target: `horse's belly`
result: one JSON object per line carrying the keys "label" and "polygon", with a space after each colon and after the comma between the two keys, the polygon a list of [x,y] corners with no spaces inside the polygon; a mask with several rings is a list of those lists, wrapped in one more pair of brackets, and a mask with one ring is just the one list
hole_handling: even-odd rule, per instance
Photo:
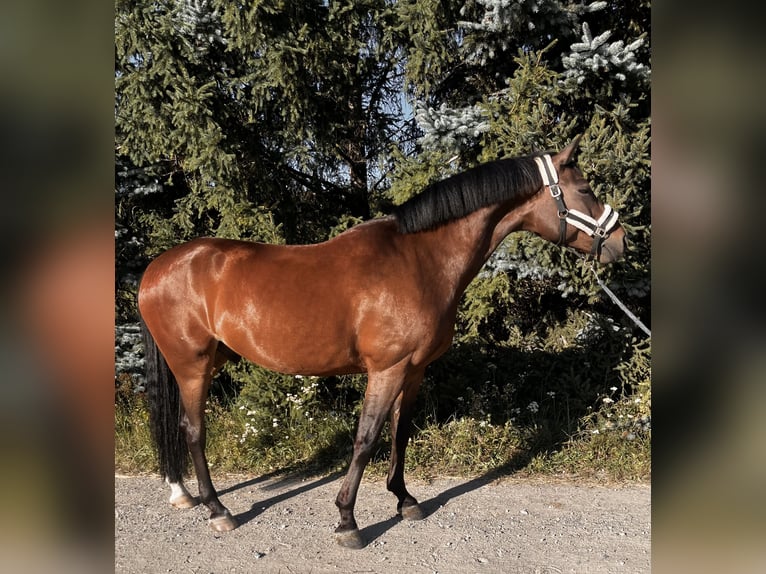
{"label": "horse's belly", "polygon": [[265,321],[245,332],[239,328],[231,329],[229,333],[222,333],[218,336],[230,348],[245,358],[258,365],[281,373],[320,376],[364,372],[364,367],[355,347],[355,338],[348,330],[337,324],[327,325],[310,324],[304,321],[283,322],[275,321]]}

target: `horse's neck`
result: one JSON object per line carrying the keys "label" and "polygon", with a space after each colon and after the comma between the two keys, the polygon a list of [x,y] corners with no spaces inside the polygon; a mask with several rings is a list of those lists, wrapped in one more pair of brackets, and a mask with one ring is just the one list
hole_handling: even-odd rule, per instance
{"label": "horse's neck", "polygon": [[522,223],[522,216],[514,217],[514,211],[509,213],[498,206],[491,206],[479,210],[463,218],[446,224],[433,231],[429,242],[431,259],[438,268],[446,287],[460,296],[490,256],[509,233],[521,229]]}

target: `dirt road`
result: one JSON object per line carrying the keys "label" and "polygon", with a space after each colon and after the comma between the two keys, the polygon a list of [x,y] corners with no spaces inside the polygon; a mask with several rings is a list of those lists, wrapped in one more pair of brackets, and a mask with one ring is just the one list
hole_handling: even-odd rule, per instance
{"label": "dirt road", "polygon": [[[362,481],[355,515],[368,545],[362,550],[347,550],[334,543],[333,531],[339,517],[334,504],[341,478],[279,479],[232,477],[214,479],[223,500],[242,525],[230,533],[214,533],[206,526],[207,510],[201,506],[188,510],[176,510],[166,503],[167,491],[157,476],[127,477],[118,475],[115,479],[115,572],[120,573],[381,573],[528,573],[532,574],[569,573],[650,573],[650,486],[642,485],[608,487],[553,481],[466,479],[443,478],[430,483],[411,481],[410,491],[419,499],[427,517],[415,523],[395,518],[395,497],[386,491],[384,481]],[[191,492],[196,492],[196,483],[190,481]]]}

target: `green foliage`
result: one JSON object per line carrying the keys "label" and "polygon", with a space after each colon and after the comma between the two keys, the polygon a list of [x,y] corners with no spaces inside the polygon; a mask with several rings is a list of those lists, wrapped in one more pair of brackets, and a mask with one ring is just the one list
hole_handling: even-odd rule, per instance
{"label": "green foliage", "polygon": [[613,480],[646,480],[651,474],[651,396],[650,369],[650,347],[643,343],[633,345],[633,353],[629,360],[616,367],[621,386],[613,386],[599,396],[599,401],[581,421],[577,432],[568,439],[561,449],[543,456],[536,456],[528,466],[528,472],[565,473],[586,476],[608,477]]}
{"label": "green foliage", "polygon": [[419,430],[408,449],[405,472],[429,478],[439,476],[466,476],[484,474],[506,467],[510,461],[524,451],[528,439],[519,428],[509,422],[502,425],[495,425],[485,419],[479,419],[471,417],[463,417],[450,420],[444,424],[437,425],[432,423]]}
{"label": "green foliage", "polygon": [[407,60],[405,72],[407,90],[420,97],[426,98],[435,90],[443,89],[443,83],[454,67],[459,64],[459,37],[454,32],[455,21],[460,7],[459,3],[440,0],[407,0],[395,2],[395,9],[399,20],[398,31],[408,39]]}
{"label": "green foliage", "polygon": [[[649,2],[499,2],[495,0],[385,0],[328,2],[293,0],[225,1],[117,0],[115,13],[117,318],[120,323],[134,321],[137,278],[151,256],[195,236],[208,235],[282,243],[323,241],[415,194],[430,183],[483,161],[564,147],[577,133],[582,134],[578,161],[597,196],[618,210],[630,244],[626,260],[597,271],[629,308],[647,323],[650,315],[650,210]],[[651,404],[650,345],[600,290],[591,271],[577,256],[528,234],[512,234],[464,293],[453,349],[429,368],[419,399],[416,435],[408,455],[408,468],[466,473],[525,467],[537,472],[584,472],[597,467],[610,476],[644,477],[648,474]],[[216,469],[263,471],[297,464],[340,467],[348,454],[363,394],[364,376],[308,379],[277,375],[244,362],[227,368],[217,385],[233,395],[210,400],[210,459]],[[153,464],[145,446],[144,407],[138,394],[134,400],[121,400],[116,425],[121,464],[142,469]],[[603,469],[605,455],[622,466]],[[385,446],[374,460],[385,460]]]}
{"label": "green foliage", "polygon": [[512,289],[512,285],[507,274],[496,274],[492,275],[485,275],[474,280],[467,288],[460,311],[460,322],[457,339],[458,342],[480,341],[485,338],[484,333],[494,338],[490,333],[490,321],[501,313],[498,307],[505,305],[505,311],[509,311],[508,306],[513,303],[515,298]]}
{"label": "green foliage", "polygon": [[397,168],[392,180],[389,193],[395,204],[400,204],[418,193],[430,184],[443,179],[456,172],[455,168],[451,164],[448,153],[441,150],[425,151],[417,156],[409,159],[400,149],[395,149],[394,153],[397,160]]}
{"label": "green foliage", "polygon": [[157,470],[158,464],[156,453],[152,443],[147,406],[143,395],[136,392],[131,378],[125,374],[118,377],[115,398],[115,468],[126,472],[152,472]]}
{"label": "green foliage", "polygon": [[[149,254],[199,235],[312,242],[323,238],[340,215],[369,218],[378,191],[372,182],[374,166],[383,166],[393,133],[406,134],[399,96],[398,63],[403,39],[392,22],[393,6],[382,0],[362,5],[354,2],[254,2],[244,6],[218,0],[138,2],[124,0],[116,3],[116,123],[119,201],[128,204],[121,212],[142,211],[141,224]],[[150,196],[134,193],[139,178],[148,179],[157,189]],[[263,216],[272,217],[274,225],[265,230]]]}

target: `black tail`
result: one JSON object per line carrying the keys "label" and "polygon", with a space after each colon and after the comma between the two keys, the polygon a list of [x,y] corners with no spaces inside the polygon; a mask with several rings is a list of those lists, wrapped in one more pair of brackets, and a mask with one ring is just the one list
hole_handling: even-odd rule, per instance
{"label": "black tail", "polygon": [[177,382],[165,359],[159,350],[153,337],[141,319],[141,329],[143,337],[146,369],[146,386],[149,405],[150,427],[158,458],[160,475],[172,482],[179,482],[188,468],[188,447],[183,433],[180,427],[182,409]]}

